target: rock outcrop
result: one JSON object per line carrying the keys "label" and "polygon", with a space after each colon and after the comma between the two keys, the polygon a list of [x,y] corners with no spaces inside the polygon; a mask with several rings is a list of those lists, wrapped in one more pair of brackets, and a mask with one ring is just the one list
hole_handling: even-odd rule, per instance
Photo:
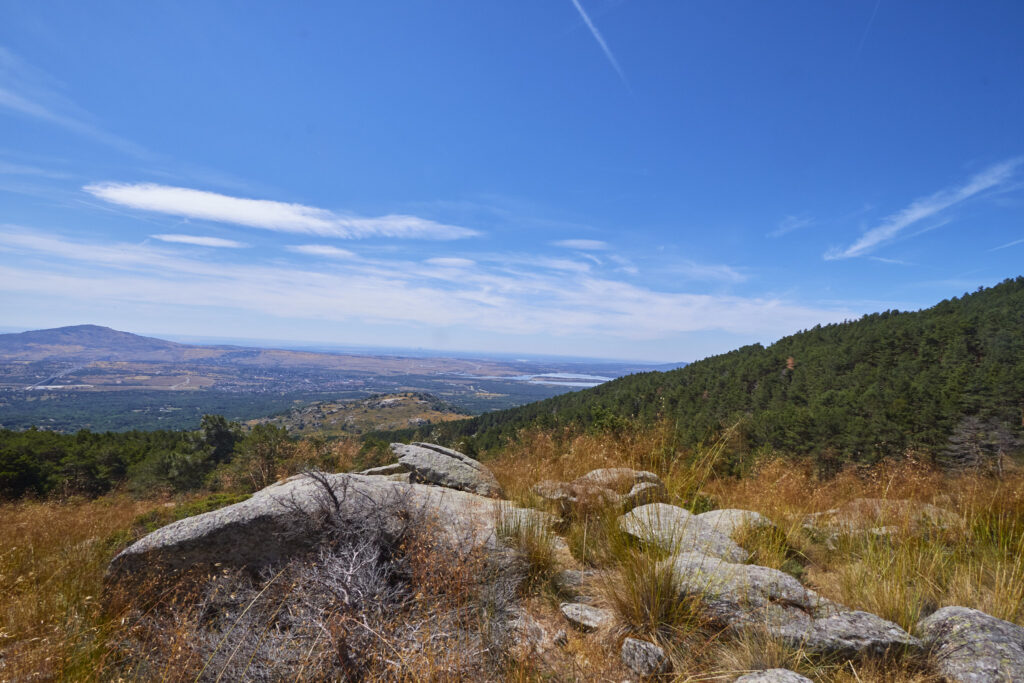
{"label": "rock outcrop", "polygon": [[[386,477],[351,474],[318,474],[314,476],[301,475],[261,490],[243,502],[170,524],[142,538],[116,556],[109,565],[108,576],[116,578],[157,568],[176,570],[204,564],[257,567],[279,562],[316,545],[332,530],[340,526],[356,531],[365,530],[379,535],[383,543],[398,538],[412,524],[430,524],[428,531],[440,542],[452,546],[495,546],[498,501],[471,493],[437,487],[389,481]],[[517,515],[538,515],[538,524],[548,523],[542,512],[518,511]]]}
{"label": "rock outcrop", "polygon": [[803,527],[813,534],[824,535],[826,540],[833,541],[837,536],[864,533],[873,533],[877,535],[889,535],[899,530],[911,533],[922,533],[931,529],[946,531],[962,529],[965,524],[963,518],[951,511],[929,504],[903,499],[885,499],[857,498],[835,509],[808,515],[803,519]]}
{"label": "rock outcrop", "polygon": [[662,503],[654,503],[635,508],[618,519],[618,525],[623,532],[643,543],[654,545],[670,553],[697,553],[734,562],[744,562],[750,556],[727,535],[717,531],[683,508]]}
{"label": "rock outcrop", "polygon": [[533,487],[534,494],[557,505],[564,516],[581,509],[617,506],[620,510],[627,511],[637,506],[664,500],[666,493],[664,485],[655,473],[627,468],[604,468],[589,472],[570,482],[542,481]]}
{"label": "rock outcrop", "polygon": [[433,444],[423,443],[404,444],[392,443],[391,450],[398,458],[398,463],[410,470],[410,482],[428,484],[474,493],[478,495],[494,498],[503,498],[503,492],[493,473],[479,462],[457,451]]}
{"label": "rock outcrop", "polygon": [[671,668],[671,662],[662,648],[655,644],[647,641],[627,637],[622,644],[620,655],[624,666],[640,676],[648,677],[669,672]]}
{"label": "rock outcrop", "polygon": [[948,606],[940,609],[918,623],[917,630],[931,654],[933,662],[941,675],[947,680],[959,683],[1001,683],[1005,681],[1024,681],[1024,628],[991,616],[978,610],[955,606]]}
{"label": "rock outcrop", "polygon": [[767,567],[732,563],[703,554],[690,552],[675,555],[664,562],[671,563],[675,584],[682,600],[695,600],[706,615],[734,632],[750,629],[764,629],[771,635],[812,652],[828,655],[854,656],[860,654],[880,654],[894,648],[918,648],[920,643],[896,625],[866,612],[852,611],[820,596],[789,575]]}
{"label": "rock outcrop", "polygon": [[[330,540],[317,551],[344,549],[344,539],[370,540],[379,564],[412,533],[426,534],[430,552],[483,552],[487,562],[498,558],[514,577],[503,585],[482,571],[479,578],[505,591],[496,633],[513,658],[545,657],[548,652],[569,639],[562,631],[552,635],[530,612],[515,590],[523,571],[516,560],[507,562],[514,540],[541,526],[553,547],[552,583],[564,598],[559,611],[577,631],[611,637],[617,616],[589,594],[596,578],[609,582],[616,575],[580,568],[562,537],[553,532],[562,520],[549,513],[514,506],[500,498],[502,491],[492,473],[474,459],[441,446],[392,444],[399,462],[353,474],[312,473],[294,477],[259,491],[246,501],[164,526],[124,550],[111,561],[107,575],[114,580],[199,566],[259,568],[284,562]],[[596,470],[571,482],[538,487],[569,507],[597,502],[627,508],[616,522],[625,535],[669,553],[661,567],[671,571],[676,598],[697,610],[725,638],[760,632],[812,655],[838,659],[929,649],[938,672],[948,681],[977,683],[1024,679],[1024,628],[960,606],[943,608],[917,624],[920,642],[894,623],[826,599],[789,574],[767,567],[744,564],[750,555],[732,539],[743,529],[774,528],[771,521],[753,511],[726,509],[695,515],[680,507],[650,501],[629,509],[633,500],[664,497],[664,487],[654,474],[625,468]],[[898,524],[900,529],[934,527],[955,528],[960,518],[938,508],[899,501],[861,500],[808,519],[812,528],[830,533],[877,532],[880,524]],[[623,667],[644,678],[668,674],[672,664],[662,648],[651,642],[626,637],[619,651]],[[776,669],[749,673],[735,680],[751,683],[796,683],[809,680],[791,671]]]}
{"label": "rock outcrop", "polygon": [[728,536],[733,537],[740,531],[746,529],[759,529],[772,528],[776,526],[768,518],[754,511],[735,509],[718,509],[696,515],[696,518],[713,529]]}

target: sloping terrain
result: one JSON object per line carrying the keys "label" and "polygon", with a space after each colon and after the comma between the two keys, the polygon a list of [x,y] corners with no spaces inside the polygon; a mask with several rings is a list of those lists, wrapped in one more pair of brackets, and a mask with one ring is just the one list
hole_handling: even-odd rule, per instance
{"label": "sloping terrain", "polygon": [[682,445],[693,445],[734,424],[747,447],[868,461],[916,448],[959,459],[1006,453],[1019,449],[1024,408],[1024,278],[1019,277],[918,312],[885,311],[856,320],[798,332],[766,347],[757,344],[699,361],[676,371],[635,374],[586,390],[440,427],[440,437],[450,442],[467,439],[476,450],[493,449],[527,427],[612,427],[632,421],[649,422],[664,418],[674,423]]}
{"label": "sloping terrain", "polygon": [[397,394],[376,395],[368,398],[342,401],[320,401],[294,408],[283,414],[249,421],[248,425],[269,424],[286,428],[290,434],[298,436],[327,436],[356,435],[375,430],[387,430],[423,426],[470,417],[432,395],[415,392],[405,392]]}

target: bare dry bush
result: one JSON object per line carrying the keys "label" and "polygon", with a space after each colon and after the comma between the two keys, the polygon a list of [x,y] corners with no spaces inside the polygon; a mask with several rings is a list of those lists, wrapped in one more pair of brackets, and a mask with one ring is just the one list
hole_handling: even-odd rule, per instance
{"label": "bare dry bush", "polygon": [[521,579],[520,564],[470,538],[455,543],[439,531],[441,522],[397,497],[357,523],[339,514],[348,491],[331,489],[326,477],[311,474],[321,485],[319,511],[311,518],[327,542],[310,553],[256,575],[243,571],[224,571],[204,581],[182,580],[155,605],[137,603],[112,643],[107,675],[138,679],[199,680],[444,680],[493,677],[505,667],[511,617]]}

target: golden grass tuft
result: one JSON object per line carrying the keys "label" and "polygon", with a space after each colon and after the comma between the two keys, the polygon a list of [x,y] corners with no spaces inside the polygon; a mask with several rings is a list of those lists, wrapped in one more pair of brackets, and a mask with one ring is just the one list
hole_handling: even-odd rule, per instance
{"label": "golden grass tuft", "polygon": [[0,505],[0,679],[65,678],[78,667],[88,671],[89,660],[101,642],[105,625],[103,592],[103,577],[107,564],[118,549],[110,539],[119,531],[126,530],[140,514],[171,503],[167,501],[138,501],[117,495],[90,501],[55,502],[25,501]]}

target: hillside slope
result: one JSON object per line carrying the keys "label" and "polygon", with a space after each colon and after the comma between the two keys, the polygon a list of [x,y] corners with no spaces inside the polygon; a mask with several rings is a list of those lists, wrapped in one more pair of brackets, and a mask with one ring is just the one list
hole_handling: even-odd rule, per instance
{"label": "hillside slope", "polygon": [[88,324],[0,335],[0,359],[7,361],[33,361],[53,359],[82,361],[101,360],[181,360],[189,346],[164,340],[115,330],[105,327]]}
{"label": "hillside slope", "polygon": [[683,444],[694,444],[737,422],[747,446],[773,448],[796,454],[830,452],[839,458],[869,461],[917,447],[938,455],[947,452],[951,438],[965,450],[978,453],[1019,448],[1024,400],[1024,276],[916,312],[885,311],[845,323],[817,327],[786,337],[766,348],[757,344],[699,361],[677,371],[634,374],[594,388],[463,421],[431,427],[431,436],[453,442],[461,439],[479,451],[495,448],[525,427],[614,426],[624,420],[652,421],[663,417],[675,422]]}

